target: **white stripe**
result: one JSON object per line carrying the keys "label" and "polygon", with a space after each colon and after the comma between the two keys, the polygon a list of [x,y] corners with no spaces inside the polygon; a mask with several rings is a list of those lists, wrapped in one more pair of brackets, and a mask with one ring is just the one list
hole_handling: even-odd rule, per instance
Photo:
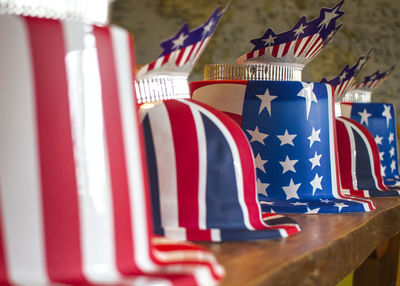
{"label": "white stripe", "polygon": [[301,51],[302,51],[303,46],[304,46],[307,41],[307,40],[310,36],[309,37],[305,37],[300,40],[300,43],[296,51],[295,56],[299,56]]}
{"label": "white stripe", "polygon": [[203,86],[197,89],[193,93],[192,98],[198,101],[202,102],[211,106],[221,111],[225,112],[229,112],[234,114],[241,115],[243,111],[243,104],[246,85],[236,84],[223,83],[221,84],[212,84]]}
{"label": "white stripe", "polygon": [[197,61],[203,52],[203,51],[207,45],[211,37],[210,36],[200,42],[200,47],[198,51],[196,51],[195,56],[193,60],[193,64],[192,62],[193,66]]}
{"label": "white stripe", "polygon": [[192,112],[193,118],[195,123],[198,143],[198,156],[199,161],[198,168],[198,179],[199,177],[198,186],[198,207],[199,211],[198,216],[198,223],[200,229],[207,229],[207,220],[206,193],[207,171],[207,145],[205,131],[203,121],[200,113],[198,109],[195,109],[191,106],[189,106]]}
{"label": "white stripe", "polygon": [[191,45],[186,47],[179,63],[178,66],[183,66],[185,64],[186,60],[188,57],[191,50],[193,46],[194,45]]}
{"label": "white stripe", "polygon": [[[218,128],[224,136],[232,152],[233,162],[241,162],[240,155],[235,142],[232,136],[229,131],[219,119],[213,114],[204,108],[188,101],[184,102],[193,108],[193,109],[197,109],[201,112],[205,114]],[[246,228],[250,230],[254,230],[254,228],[251,224],[249,220],[249,212],[246,204],[244,198],[243,174],[242,171],[241,166],[234,164],[235,170],[235,177],[236,181],[237,193],[239,204],[242,210],[244,222],[246,226]]]}
{"label": "white stripe", "polygon": [[317,48],[318,46],[322,41],[319,36],[320,35],[314,35],[306,48],[310,50],[308,50],[305,55],[306,57],[310,57]]}
{"label": "white stripe", "polygon": [[165,57],[163,56],[164,57],[159,57],[156,61],[154,67],[155,68],[157,68],[161,66],[163,61]]}
{"label": "white stripe", "polygon": [[313,48],[313,52],[310,54],[309,58],[312,59],[320,52],[323,47],[323,43],[321,39],[320,38],[318,42],[317,42]]}
{"label": "white stripe", "polygon": [[0,144],[0,188],[2,216],[6,264],[11,281],[17,284],[47,284],[45,257],[41,193],[40,168],[37,140],[37,134],[34,86],[34,81],[32,71],[30,44],[28,39],[27,28],[23,19],[18,17],[0,15],[0,37],[2,41],[0,47],[0,131],[1,137]]}
{"label": "white stripe", "polygon": [[[158,183],[159,193],[161,222],[162,226],[167,226],[173,228],[179,228],[178,199],[177,184],[176,163],[174,143],[168,112],[164,104],[160,103],[153,107],[148,114],[151,127],[154,146],[154,150],[156,155]],[[145,114],[145,108],[140,112]]]}
{"label": "white stripe", "polygon": [[80,218],[80,230],[82,247],[83,271],[88,280],[94,283],[114,282],[119,276],[115,264],[114,234],[111,191],[108,161],[105,138],[101,86],[98,58],[92,26],[74,22],[62,22],[66,47],[66,68],[67,72],[72,134],[74,145],[74,154],[77,180]]}
{"label": "white stripe", "polygon": [[127,32],[117,27],[112,27],[111,30],[113,41],[118,83],[119,93],[119,97],[125,153],[126,157],[128,181],[130,196],[131,214],[134,245],[134,254],[136,264],[143,270],[155,270],[155,266],[150,256],[150,247],[148,241],[151,231],[148,227],[147,222],[147,209],[144,186],[144,178],[141,161],[142,159],[138,136],[139,132],[138,125],[138,118],[133,93],[132,70],[130,64],[130,56]]}
{"label": "white stripe", "polygon": [[283,57],[282,56],[286,43],[283,44],[280,44],[278,50],[277,54],[277,58]]}
{"label": "white stripe", "polygon": [[221,236],[220,229],[212,229],[210,230],[211,234],[211,240],[214,242],[220,242],[221,240]]}

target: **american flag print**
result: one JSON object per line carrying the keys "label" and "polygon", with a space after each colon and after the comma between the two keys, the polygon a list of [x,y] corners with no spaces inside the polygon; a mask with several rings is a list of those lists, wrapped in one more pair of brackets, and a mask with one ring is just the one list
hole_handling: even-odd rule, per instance
{"label": "american flag print", "polygon": [[398,167],[397,142],[395,116],[395,110],[393,104],[381,103],[341,103],[342,116],[350,118],[358,122],[367,128],[373,136],[378,147],[381,166],[381,171],[385,184],[389,186],[400,186],[400,179]]}
{"label": "american flag print", "polygon": [[98,26],[31,17],[0,15],[0,36],[2,43],[0,58],[0,112],[1,116],[0,173],[0,284],[34,285],[66,284],[95,285],[114,284],[141,285],[214,285],[223,277],[224,271],[212,254],[202,248],[171,241],[167,244],[153,234],[145,154],[133,90],[134,68],[133,43],[128,31],[112,26]]}
{"label": "american flag print", "polygon": [[372,134],[361,124],[351,119],[342,117],[336,117],[336,125],[338,137],[338,148],[340,172],[341,181],[344,193],[351,195],[363,197],[388,197],[399,196],[400,192],[396,190],[391,190],[384,184],[380,165],[379,150]]}
{"label": "american flag print", "polygon": [[368,76],[366,76],[362,82],[353,86],[352,89],[365,89],[369,90],[374,88],[378,86],[380,84],[392,73],[395,68],[395,65],[383,72],[379,72],[379,70]]}
{"label": "american flag print", "polygon": [[257,197],[256,184],[256,176],[251,148],[243,132],[237,124],[225,114],[203,104],[188,100],[170,100],[158,103],[150,109],[141,109],[142,124],[144,129],[152,195],[154,226],[156,233],[182,240],[219,241],[273,239],[285,237],[299,232],[300,228],[294,220],[277,214],[262,214]]}
{"label": "american flag print", "polygon": [[338,170],[336,139],[333,111],[333,100],[332,87],[327,84],[298,82],[250,81],[192,82],[193,99],[203,102],[223,111],[235,118],[245,132],[253,150],[258,182],[258,194],[263,212],[314,213],[362,212],[373,210],[374,206],[370,200],[356,198],[342,194]]}

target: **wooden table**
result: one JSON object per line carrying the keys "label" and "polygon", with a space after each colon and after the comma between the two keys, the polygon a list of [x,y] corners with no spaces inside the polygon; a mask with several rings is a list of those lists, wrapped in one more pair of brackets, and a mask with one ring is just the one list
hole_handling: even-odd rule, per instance
{"label": "wooden table", "polygon": [[396,235],[400,230],[400,198],[373,199],[377,209],[369,213],[343,214],[293,215],[287,215],[297,220],[302,229],[300,233],[282,240],[250,242],[232,242],[201,244],[213,252],[220,263],[224,266],[227,273],[221,285],[270,285],[274,286],[307,285],[334,285],[355,269],[381,244]]}

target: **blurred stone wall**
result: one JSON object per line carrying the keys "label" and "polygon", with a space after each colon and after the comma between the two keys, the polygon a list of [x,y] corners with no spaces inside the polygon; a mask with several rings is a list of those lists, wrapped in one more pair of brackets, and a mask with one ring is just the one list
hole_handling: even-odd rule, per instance
{"label": "blurred stone wall", "polygon": [[[389,78],[373,91],[373,101],[396,103],[398,120],[400,113],[400,0],[346,0],[341,9],[346,13],[338,22],[344,24],[336,34],[332,43],[310,64],[306,67],[303,73],[303,81],[320,81],[322,77],[332,78],[338,74],[346,64],[354,64],[358,57],[366,54],[369,48],[373,48],[371,60],[357,78],[360,82],[365,75],[371,74],[378,69],[382,71],[387,69],[394,64],[399,65]],[[232,0],[232,4],[225,15],[191,75],[190,80],[202,80],[203,65],[207,63],[234,63],[236,58],[252,49],[251,39],[261,36],[270,26],[277,34],[291,28],[303,14],[309,20],[319,16],[319,10],[323,7],[334,7],[338,0]],[[161,41],[174,35],[185,22],[189,23],[190,29],[202,25],[219,3],[226,3],[220,0],[116,0],[113,5],[112,14],[112,21],[132,31],[135,37],[136,46],[137,64],[144,64],[156,58],[161,52],[159,45]]]}

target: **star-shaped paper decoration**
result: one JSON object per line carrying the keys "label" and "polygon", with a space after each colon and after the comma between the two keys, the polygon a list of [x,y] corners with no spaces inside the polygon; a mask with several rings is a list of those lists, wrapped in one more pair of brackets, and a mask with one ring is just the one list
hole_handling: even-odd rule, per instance
{"label": "star-shaped paper decoration", "polygon": [[305,213],[310,214],[317,214],[319,212],[320,208],[311,209],[307,207],[307,212]]}
{"label": "star-shaped paper decoration", "polygon": [[343,1],[342,1],[333,8],[332,9],[324,8],[321,10],[320,14],[323,18],[321,22],[318,26],[319,27],[321,27],[321,29],[325,29],[330,25],[333,20],[343,15],[343,12],[339,10],[340,7],[343,3]]}
{"label": "star-shaped paper decoration", "polygon": [[374,139],[375,139],[375,141],[377,145],[381,145],[382,143],[383,137],[382,137],[377,134]]}
{"label": "star-shaped paper decoration", "polygon": [[390,157],[393,157],[395,154],[395,147],[394,149],[393,145],[389,151]]}
{"label": "star-shaped paper decoration", "polygon": [[310,183],[313,188],[313,194],[314,196],[317,189],[323,190],[322,189],[321,182],[323,178],[323,176],[319,177],[319,176],[317,173],[314,178]]}
{"label": "star-shaped paper decoration", "polygon": [[397,165],[395,160],[392,160],[391,163],[390,167],[391,169],[392,174],[394,171],[395,170],[397,169],[396,165]]}
{"label": "star-shaped paper decoration", "polygon": [[314,143],[314,142],[319,141],[317,142],[321,142],[320,138],[319,137],[319,136],[321,129],[315,130],[313,126],[312,129],[312,133],[308,138],[309,141],[310,139],[310,149]]}
{"label": "star-shaped paper decoration", "polygon": [[258,153],[255,159],[255,163],[256,167],[257,168],[264,172],[265,174],[266,172],[264,166],[268,161],[269,160],[263,160],[260,155],[260,153]]}
{"label": "star-shaped paper decoration", "polygon": [[257,179],[257,191],[258,193],[263,195],[268,196],[267,192],[266,191],[266,190],[269,186],[271,184],[266,183],[262,183],[260,179],[258,177]]}
{"label": "star-shaped paper decoration", "polygon": [[394,133],[392,132],[391,131],[388,139],[389,141],[389,145],[393,140],[394,142]]}
{"label": "star-shaped paper decoration", "polygon": [[283,135],[277,135],[277,136],[281,142],[280,146],[287,144],[294,146],[293,139],[298,135],[294,134],[289,134],[288,130],[286,129]]}
{"label": "star-shaped paper decoration", "polygon": [[289,184],[288,186],[284,186],[282,187],[286,195],[286,200],[290,199],[291,198],[295,198],[299,199],[297,192],[301,184],[302,183],[296,184],[293,181],[293,179],[291,179]]}
{"label": "star-shaped paper decoration", "polygon": [[322,154],[318,155],[316,150],[314,156],[314,157],[309,159],[309,160],[312,164],[311,170],[316,166],[320,166],[320,160],[322,156]]}
{"label": "star-shaped paper decoration", "polygon": [[333,204],[337,207],[338,207],[339,211],[340,213],[341,211],[344,207],[348,207],[349,206],[345,204],[340,202],[341,203],[337,203]]}
{"label": "star-shaped paper decoration", "polygon": [[368,125],[368,119],[371,115],[371,114],[367,112],[365,108],[364,108],[363,112],[358,112],[358,113],[361,117],[360,123],[362,124],[365,123],[367,127]]}
{"label": "star-shaped paper decoration", "polygon": [[313,91],[314,84],[312,83],[306,83],[302,82],[302,86],[303,86],[302,90],[297,94],[297,96],[305,98],[306,102],[306,110],[307,120],[309,117],[309,115],[311,107],[311,103],[314,102],[318,102],[315,94]]}
{"label": "star-shaped paper decoration", "polygon": [[258,126],[256,126],[254,130],[247,129],[246,131],[248,132],[251,137],[250,142],[250,143],[254,142],[258,142],[264,145],[265,145],[264,141],[268,136],[268,134],[263,133],[259,131]]}
{"label": "star-shaped paper decoration", "polygon": [[298,161],[299,160],[290,160],[290,159],[287,155],[285,161],[279,161],[283,168],[282,174],[287,173],[285,172],[291,171],[295,173],[296,173],[294,166]]}
{"label": "star-shaped paper decoration", "polygon": [[384,104],[384,110],[382,114],[382,116],[386,117],[387,128],[389,128],[390,119],[392,119],[391,112],[391,106],[389,105]]}
{"label": "star-shaped paper decoration", "polygon": [[270,116],[271,116],[271,101],[272,101],[277,98],[277,96],[271,95],[270,96],[269,89],[266,89],[266,92],[262,95],[256,95],[261,101],[260,107],[259,110],[259,114],[266,108]]}

